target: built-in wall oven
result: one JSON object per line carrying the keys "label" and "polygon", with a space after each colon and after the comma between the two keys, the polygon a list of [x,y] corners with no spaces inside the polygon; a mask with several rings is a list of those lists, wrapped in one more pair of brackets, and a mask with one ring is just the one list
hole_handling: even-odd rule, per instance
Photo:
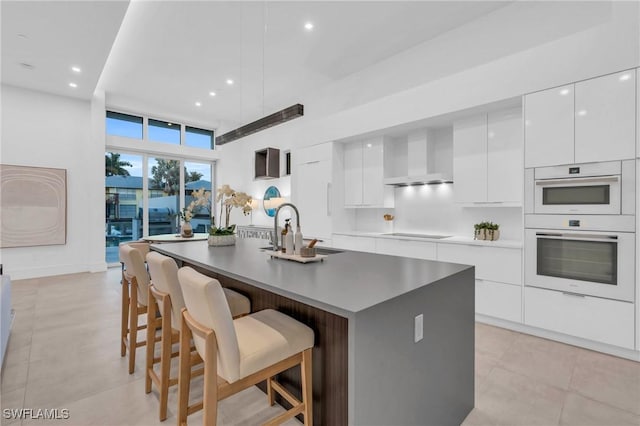
{"label": "built-in wall oven", "polygon": [[635,282],[635,233],[631,232],[573,231],[553,229],[526,229],[525,283],[530,286],[546,288],[575,294],[588,295],[632,302],[634,298]]}
{"label": "built-in wall oven", "polygon": [[525,285],[576,294],[633,302],[635,291],[635,160],[606,162],[526,169],[525,218]]}
{"label": "built-in wall oven", "polygon": [[533,194],[535,214],[603,214],[610,215],[633,214],[635,208],[633,204],[623,202],[628,196],[629,190],[635,187],[634,182],[635,177],[633,160],[556,166],[536,168],[532,170],[530,179],[534,181],[527,185]]}

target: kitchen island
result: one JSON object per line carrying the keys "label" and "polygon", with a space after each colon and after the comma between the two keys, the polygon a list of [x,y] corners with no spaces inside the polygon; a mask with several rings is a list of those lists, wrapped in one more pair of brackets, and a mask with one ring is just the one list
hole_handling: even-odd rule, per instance
{"label": "kitchen island", "polygon": [[[266,251],[259,249],[265,242],[255,239],[239,239],[236,246],[209,247],[206,242],[156,244],[151,249],[175,258],[181,266],[190,266],[220,280],[221,284],[247,295],[251,300],[253,311],[269,308],[276,309],[310,326],[315,332],[313,370],[314,424],[319,425],[459,425],[474,406],[474,268],[465,265],[349,251],[329,255],[324,261],[304,264],[270,257]],[[280,378],[293,393],[299,395],[299,372],[293,369]]]}

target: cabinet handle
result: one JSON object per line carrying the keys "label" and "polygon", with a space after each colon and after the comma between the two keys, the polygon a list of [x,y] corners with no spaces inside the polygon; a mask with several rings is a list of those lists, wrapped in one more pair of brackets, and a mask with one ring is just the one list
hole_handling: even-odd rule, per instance
{"label": "cabinet handle", "polygon": [[330,201],[331,186],[331,182],[329,182],[327,183],[326,192],[327,212],[327,216],[331,216]]}
{"label": "cabinet handle", "polygon": [[562,292],[563,295],[575,297],[585,298],[585,295],[576,293],[568,292]]}
{"label": "cabinet handle", "polygon": [[313,161],[310,161],[303,164],[313,164],[321,162],[319,161],[321,160],[317,160]]}

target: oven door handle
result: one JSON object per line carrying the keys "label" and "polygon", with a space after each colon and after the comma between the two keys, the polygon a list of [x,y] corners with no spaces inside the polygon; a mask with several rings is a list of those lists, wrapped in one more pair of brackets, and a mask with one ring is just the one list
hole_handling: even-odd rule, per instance
{"label": "oven door handle", "polygon": [[603,241],[610,242],[613,240],[618,241],[618,235],[607,235],[587,234],[565,233],[538,232],[536,233],[536,238],[541,237],[551,239],[573,240],[584,241]]}
{"label": "oven door handle", "polygon": [[564,178],[556,179],[540,180],[536,180],[536,185],[541,186],[547,186],[561,184],[565,185],[575,183],[575,184],[584,183],[596,183],[617,182],[620,180],[620,176],[616,175],[609,176],[592,177],[578,178]]}

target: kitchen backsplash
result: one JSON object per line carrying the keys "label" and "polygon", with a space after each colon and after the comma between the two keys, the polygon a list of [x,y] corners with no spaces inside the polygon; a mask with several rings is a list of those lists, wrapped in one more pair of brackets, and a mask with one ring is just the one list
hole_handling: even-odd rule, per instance
{"label": "kitchen backsplash", "polygon": [[385,213],[394,214],[393,227],[393,232],[405,232],[469,236],[473,236],[473,224],[487,220],[500,224],[501,239],[522,240],[522,212],[520,207],[463,207],[453,201],[453,185],[449,184],[431,185],[400,187],[395,190],[395,209],[356,209],[356,232],[389,232],[389,225],[382,219]]}

